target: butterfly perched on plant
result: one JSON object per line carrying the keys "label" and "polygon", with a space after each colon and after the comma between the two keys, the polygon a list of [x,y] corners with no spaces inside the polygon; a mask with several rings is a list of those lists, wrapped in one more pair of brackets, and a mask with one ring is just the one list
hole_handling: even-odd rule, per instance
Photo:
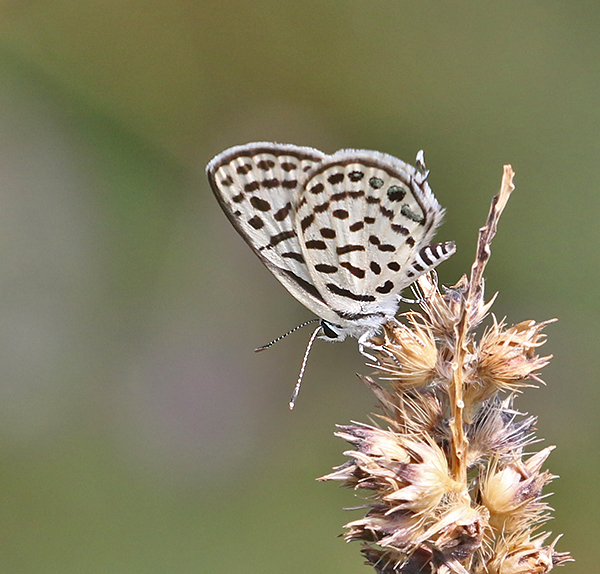
{"label": "butterfly perched on plant", "polygon": [[207,167],[208,179],[218,201],[232,224],[265,265],[293,296],[321,319],[309,345],[317,337],[330,341],[343,341],[348,335],[358,338],[359,348],[363,354],[369,339],[397,313],[402,290],[455,252],[454,242],[429,244],[445,213],[430,190],[422,151],[417,154],[416,168],[392,156],[374,151],[346,149],[327,155],[313,148],[265,142],[258,142],[229,148],[212,159]]}

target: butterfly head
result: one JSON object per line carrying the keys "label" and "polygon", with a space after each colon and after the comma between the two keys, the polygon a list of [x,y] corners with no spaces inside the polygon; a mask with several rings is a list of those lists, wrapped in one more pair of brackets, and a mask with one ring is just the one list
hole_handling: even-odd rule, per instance
{"label": "butterfly head", "polygon": [[321,331],[317,338],[331,342],[340,342],[346,339],[349,334],[348,329],[338,325],[329,322],[323,319],[321,319],[320,323]]}

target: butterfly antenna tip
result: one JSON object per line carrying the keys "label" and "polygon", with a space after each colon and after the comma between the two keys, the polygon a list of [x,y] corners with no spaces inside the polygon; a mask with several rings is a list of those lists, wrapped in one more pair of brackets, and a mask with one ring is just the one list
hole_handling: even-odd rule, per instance
{"label": "butterfly antenna tip", "polygon": [[290,410],[294,410],[295,403],[298,396],[301,384],[304,374],[306,367],[307,362],[310,351],[315,340],[322,328],[320,324],[312,334],[307,345],[300,369],[299,375],[290,400],[289,405]]}

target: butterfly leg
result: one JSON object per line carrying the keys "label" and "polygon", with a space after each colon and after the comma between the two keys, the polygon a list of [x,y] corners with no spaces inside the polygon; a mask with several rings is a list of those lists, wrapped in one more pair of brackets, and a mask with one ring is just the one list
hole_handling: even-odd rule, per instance
{"label": "butterfly leg", "polygon": [[376,345],[370,341],[372,334],[369,330],[359,337],[358,342],[359,352],[366,358],[376,363],[378,362],[377,358],[367,352],[366,349],[369,349],[381,352],[383,351],[383,347],[379,345]]}

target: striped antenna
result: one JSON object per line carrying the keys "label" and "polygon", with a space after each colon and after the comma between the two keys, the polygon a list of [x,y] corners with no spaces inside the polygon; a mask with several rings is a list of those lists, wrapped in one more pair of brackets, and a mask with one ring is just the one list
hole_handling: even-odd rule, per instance
{"label": "striped antenna", "polygon": [[290,400],[289,405],[290,410],[294,409],[296,399],[297,399],[304,374],[309,354],[309,353],[316,338],[322,330],[322,326],[320,324],[315,330],[311,336],[308,343],[303,359],[300,370],[299,375]]}
{"label": "striped antenna", "polygon": [[272,341],[262,346],[255,349],[254,352],[260,352],[269,348],[281,340],[285,338],[291,334],[308,325],[317,322],[321,320],[318,318],[316,318],[305,322],[299,325],[282,335],[278,337]]}

